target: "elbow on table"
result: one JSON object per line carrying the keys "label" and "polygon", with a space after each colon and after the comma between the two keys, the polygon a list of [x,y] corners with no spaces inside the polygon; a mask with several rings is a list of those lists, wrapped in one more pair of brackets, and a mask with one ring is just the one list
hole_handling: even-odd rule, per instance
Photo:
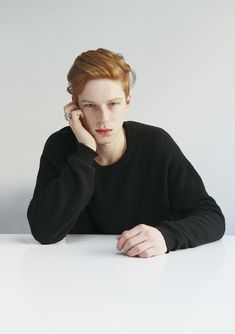
{"label": "elbow on table", "polygon": [[218,221],[217,228],[217,239],[215,240],[219,240],[224,236],[226,228],[225,218],[222,212],[220,211],[218,214],[218,218],[217,223]]}
{"label": "elbow on table", "polygon": [[35,240],[39,242],[41,244],[52,244],[57,243],[62,240],[65,236],[55,232],[51,231],[47,231],[41,227],[39,227],[43,225],[42,224],[35,220],[31,218],[28,212],[30,211],[28,209],[27,216],[28,220],[32,236],[33,236]]}
{"label": "elbow on table", "polygon": [[39,233],[32,229],[31,228],[31,232],[35,240],[41,244],[45,245],[58,243],[60,241],[65,238],[63,237],[65,236],[59,237],[57,236],[44,233]]}

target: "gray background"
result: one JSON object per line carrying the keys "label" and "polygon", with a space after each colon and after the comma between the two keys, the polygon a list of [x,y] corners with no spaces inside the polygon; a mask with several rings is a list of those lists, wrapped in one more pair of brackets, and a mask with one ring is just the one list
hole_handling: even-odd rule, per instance
{"label": "gray background", "polygon": [[67,125],[63,115],[63,106],[70,102],[71,97],[66,90],[67,84],[66,75],[76,56],[85,51],[102,47],[121,53],[137,73],[137,80],[132,93],[132,104],[126,120],[134,120],[162,127],[169,132],[202,177],[207,190],[216,200],[224,212],[227,224],[226,234],[235,234],[235,214],[233,210],[233,201],[235,190],[234,170],[235,116],[234,80],[235,76],[235,0],[211,0],[113,1],[108,0],[94,1],[49,0],[33,1],[14,1],[0,1],[0,21],[1,59],[0,66],[1,104],[0,143],[1,147],[0,200],[0,233],[26,233],[30,232],[26,216],[26,210],[33,193],[41,154],[45,142],[50,134]]}

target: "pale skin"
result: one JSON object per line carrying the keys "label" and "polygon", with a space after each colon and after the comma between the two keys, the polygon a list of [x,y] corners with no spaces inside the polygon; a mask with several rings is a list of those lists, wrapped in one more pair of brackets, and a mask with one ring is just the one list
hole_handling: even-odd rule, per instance
{"label": "pale skin", "polygon": [[[97,152],[98,156],[94,159],[101,165],[109,165],[115,163],[123,155],[126,148],[126,136],[123,127],[124,116],[130,105],[130,94],[126,99],[124,91],[120,82],[108,79],[97,79],[88,81],[82,92],[77,98],[78,103],[81,109],[80,110],[73,95],[72,102],[64,106],[64,113],[70,113],[72,117],[68,122],[77,140]],[[122,234],[117,236],[117,250],[123,250],[125,254],[132,257],[136,256],[141,257],[150,257],[166,253],[167,249],[164,237],[157,228],[144,224],[140,224],[129,230],[125,230]],[[108,135],[101,135],[94,130],[101,128],[112,128],[112,133]],[[119,102],[118,109],[114,110],[115,106]],[[89,105],[84,100],[92,101]],[[114,102],[113,98],[120,98]]]}
{"label": "pale skin", "polygon": [[[125,114],[129,108],[130,102],[130,94],[126,99],[124,91],[120,83],[116,81],[107,79],[95,79],[87,82],[82,93],[77,96],[77,100],[80,107],[75,103],[75,97],[72,97],[72,102],[64,107],[64,112],[72,114],[72,119],[69,120],[69,124],[79,142],[84,144],[97,152],[98,157],[94,159],[102,165],[108,165],[113,163],[119,159],[125,151],[126,143],[126,139],[125,132],[123,128],[123,123]],[[102,135],[96,132],[96,130],[101,128],[112,128],[112,134]],[[113,105],[118,103],[118,112],[113,110]],[[96,106],[96,111],[88,107],[90,106]],[[119,98],[119,101],[110,100],[115,98]],[[84,100],[92,102],[83,102]]]}
{"label": "pale skin", "polygon": [[140,224],[129,230],[124,231],[122,234],[117,236],[118,243],[116,247],[118,251],[123,250],[128,256],[132,257],[137,256],[142,258],[146,258],[154,256],[159,255],[165,254],[167,252],[167,248],[164,237],[158,229],[154,227],[144,224]]}

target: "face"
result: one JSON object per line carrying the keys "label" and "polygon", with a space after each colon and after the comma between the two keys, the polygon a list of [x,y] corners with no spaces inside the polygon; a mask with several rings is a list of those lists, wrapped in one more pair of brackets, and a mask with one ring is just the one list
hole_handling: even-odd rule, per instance
{"label": "face", "polygon": [[[122,127],[125,115],[125,114],[129,108],[130,102],[130,95],[126,102],[126,100],[124,91],[119,81],[108,79],[95,79],[87,82],[82,93],[78,95],[78,103],[80,108],[84,114],[85,118],[85,126],[87,129],[94,137],[99,144],[108,144],[122,135]],[[108,129],[112,129],[112,131],[105,133],[99,133],[95,130],[104,128]]]}

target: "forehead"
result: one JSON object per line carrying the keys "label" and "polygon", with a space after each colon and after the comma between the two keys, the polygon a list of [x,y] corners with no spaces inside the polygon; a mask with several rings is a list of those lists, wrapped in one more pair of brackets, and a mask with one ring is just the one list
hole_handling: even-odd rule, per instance
{"label": "forehead", "polygon": [[83,99],[96,101],[99,102],[105,101],[109,100],[113,98],[118,98],[118,97],[122,98],[125,96],[123,88],[120,82],[120,81],[113,80],[109,79],[95,79],[93,80],[89,80],[86,84],[82,92],[78,97],[80,101]]}

